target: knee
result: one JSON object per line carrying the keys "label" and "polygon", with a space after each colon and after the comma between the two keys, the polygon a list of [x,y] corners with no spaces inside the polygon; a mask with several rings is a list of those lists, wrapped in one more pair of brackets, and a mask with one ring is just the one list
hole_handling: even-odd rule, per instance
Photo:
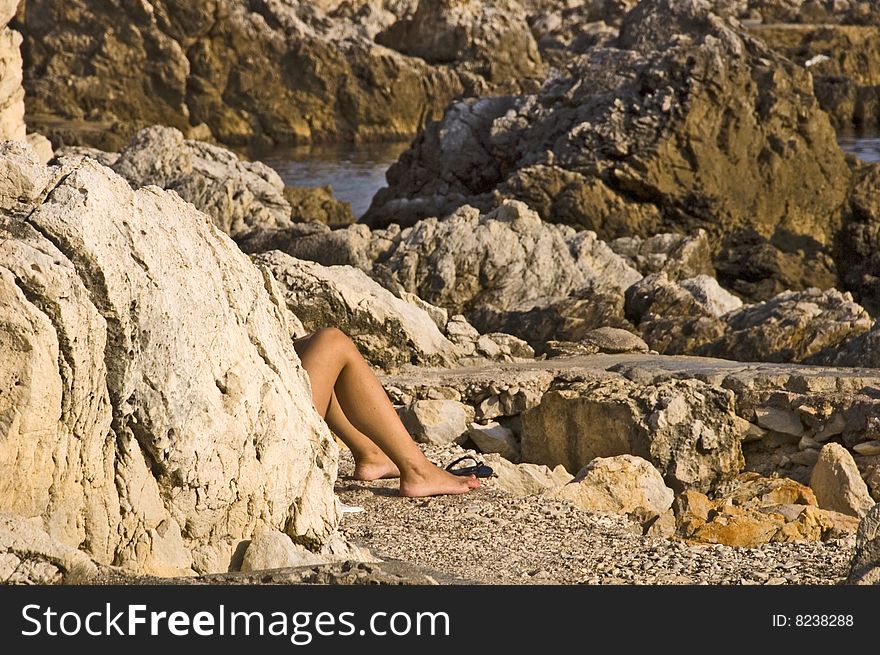
{"label": "knee", "polygon": [[322,328],[318,330],[311,336],[310,340],[320,348],[329,350],[335,352],[340,352],[353,349],[356,349],[351,339],[341,330],[334,327]]}

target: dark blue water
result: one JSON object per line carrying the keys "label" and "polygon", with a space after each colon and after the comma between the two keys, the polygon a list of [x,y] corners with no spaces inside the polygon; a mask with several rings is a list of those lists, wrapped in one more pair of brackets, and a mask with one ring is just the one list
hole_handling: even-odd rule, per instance
{"label": "dark blue water", "polygon": [[336,198],[351,203],[353,212],[359,218],[368,208],[374,193],[386,185],[385,173],[388,168],[408,146],[409,142],[399,143],[359,144],[332,146],[307,146],[278,150],[256,157],[276,170],[288,186],[320,187],[330,185]]}

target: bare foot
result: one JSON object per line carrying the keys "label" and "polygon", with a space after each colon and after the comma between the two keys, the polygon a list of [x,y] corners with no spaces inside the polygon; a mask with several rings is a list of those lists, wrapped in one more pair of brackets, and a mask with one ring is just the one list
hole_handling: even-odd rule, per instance
{"label": "bare foot", "polygon": [[480,487],[480,482],[474,475],[466,476],[457,476],[432,465],[432,467],[419,472],[413,471],[408,473],[401,479],[399,495],[407,497],[421,497],[439,495],[448,495],[461,494]]}
{"label": "bare foot", "polygon": [[401,476],[397,466],[382,452],[377,455],[356,460],[353,477],[358,480],[365,481],[371,481],[380,479],[397,478]]}

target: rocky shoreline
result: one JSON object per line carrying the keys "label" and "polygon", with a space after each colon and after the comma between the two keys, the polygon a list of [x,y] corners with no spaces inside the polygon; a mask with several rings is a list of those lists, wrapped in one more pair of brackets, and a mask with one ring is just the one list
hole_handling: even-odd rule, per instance
{"label": "rocky shoreline", "polygon": [[[867,2],[658,0],[561,2],[444,0],[344,2],[157,0],[134,10],[124,3],[8,1],[0,15],[23,35],[5,28],[0,192],[0,581],[11,583],[102,583],[449,584],[860,584],[880,581],[880,373],[877,272],[880,168],[843,155],[834,130],[870,120],[879,15]],[[292,339],[326,326],[343,329],[376,371],[407,430],[438,466],[469,453],[495,470],[479,490],[455,497],[396,498],[396,481],[353,481],[353,461],[317,414]],[[414,136],[361,222],[326,189],[291,188],[267,165],[238,156],[227,145]],[[74,129],[84,120],[106,125],[99,133]]]}

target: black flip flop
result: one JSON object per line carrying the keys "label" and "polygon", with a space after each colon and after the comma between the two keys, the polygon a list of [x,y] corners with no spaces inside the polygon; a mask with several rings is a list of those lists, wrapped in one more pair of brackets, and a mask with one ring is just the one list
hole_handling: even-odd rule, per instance
{"label": "black flip flop", "polygon": [[[473,474],[478,478],[485,478],[493,475],[493,469],[482,462],[471,456],[464,456],[457,459],[446,466],[446,470],[455,475],[464,476]],[[455,465],[466,460],[474,461],[474,465],[454,468]]]}

